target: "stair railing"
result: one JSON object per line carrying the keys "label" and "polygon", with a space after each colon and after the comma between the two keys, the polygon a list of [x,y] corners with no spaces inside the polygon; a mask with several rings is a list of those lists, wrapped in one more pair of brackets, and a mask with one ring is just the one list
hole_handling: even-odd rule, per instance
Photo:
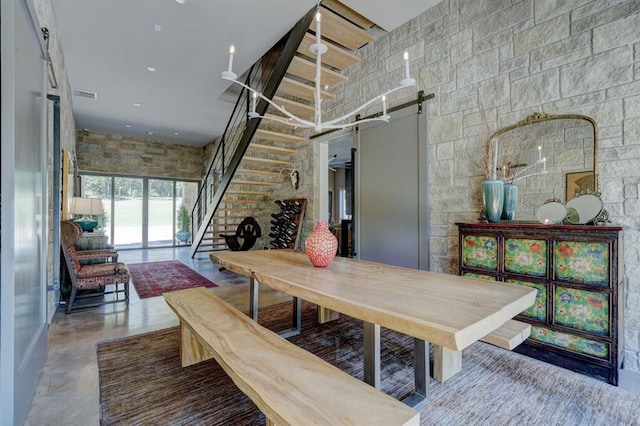
{"label": "stair railing", "polygon": [[[248,119],[250,95],[243,87],[239,94],[231,116],[201,185],[197,200],[192,210],[192,243],[190,254],[193,258],[201,244],[210,222],[222,199],[261,121],[261,118]],[[262,93],[266,97],[272,100],[315,14],[314,7],[303,18],[299,20],[291,31],[286,35],[248,71],[245,80],[246,84]],[[267,102],[260,100],[255,110],[261,117],[265,114],[269,106]]]}

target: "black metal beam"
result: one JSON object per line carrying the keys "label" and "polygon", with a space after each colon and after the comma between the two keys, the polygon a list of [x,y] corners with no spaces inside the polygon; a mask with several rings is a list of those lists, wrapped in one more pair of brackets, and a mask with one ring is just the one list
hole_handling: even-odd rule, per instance
{"label": "black metal beam", "polygon": [[[299,20],[291,31],[276,44],[275,48],[282,46],[273,70],[262,92],[265,97],[272,99],[281,83],[291,62],[309,27],[316,12],[315,6],[301,19]],[[261,122],[261,118],[248,120],[244,133],[224,173],[213,197],[214,212],[217,209],[243,157]],[[256,107],[256,112],[263,117],[270,105],[266,102],[261,100]],[[209,214],[201,224],[196,238],[198,247],[205,232],[201,232],[204,224],[210,220]],[[197,250],[197,247],[191,250],[192,258]]]}

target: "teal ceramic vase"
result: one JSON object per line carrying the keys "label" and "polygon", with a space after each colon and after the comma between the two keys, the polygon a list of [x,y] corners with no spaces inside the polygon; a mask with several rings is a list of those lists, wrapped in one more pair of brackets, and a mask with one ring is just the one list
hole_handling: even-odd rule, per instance
{"label": "teal ceramic vase", "polygon": [[511,184],[504,184],[504,199],[501,220],[514,220],[516,213],[518,197],[518,189],[517,185]]}
{"label": "teal ceramic vase", "polygon": [[500,222],[503,210],[504,198],[504,182],[500,180],[484,180],[482,183],[482,187],[483,205],[488,222],[492,223],[496,223]]}

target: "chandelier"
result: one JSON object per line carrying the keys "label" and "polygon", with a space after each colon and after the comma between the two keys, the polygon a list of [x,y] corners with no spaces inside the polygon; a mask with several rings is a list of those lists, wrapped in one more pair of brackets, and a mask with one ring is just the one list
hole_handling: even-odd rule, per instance
{"label": "chandelier", "polygon": [[[325,130],[340,129],[371,121],[381,121],[388,122],[391,117],[387,113],[387,95],[403,88],[412,86],[416,84],[416,80],[410,77],[409,70],[409,57],[408,52],[404,52],[404,78],[400,81],[400,85],[379,95],[346,114],[337,118],[323,122],[321,108],[322,103],[321,92],[321,55],[327,52],[328,48],[321,40],[321,14],[318,6],[318,11],[315,15],[315,43],[309,46],[310,52],[315,55],[316,59],[314,103],[314,121],[307,120],[300,118],[288,111],[282,106],[275,103],[256,90],[241,81],[237,80],[238,76],[232,70],[235,47],[231,45],[229,51],[228,69],[222,73],[222,79],[228,80],[243,87],[251,93],[251,103],[248,115],[250,119],[255,118],[262,118],[281,123],[296,128],[310,128],[318,132]],[[377,101],[382,101],[382,115],[353,122],[347,122],[349,118],[354,116],[365,108]],[[283,115],[282,117],[271,115],[267,117],[261,115],[256,112],[256,107],[258,98],[262,99]]]}

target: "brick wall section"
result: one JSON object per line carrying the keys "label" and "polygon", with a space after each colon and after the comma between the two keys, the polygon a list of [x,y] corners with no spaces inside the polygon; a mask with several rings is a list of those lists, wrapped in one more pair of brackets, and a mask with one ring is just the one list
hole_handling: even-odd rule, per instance
{"label": "brick wall section", "polygon": [[[349,70],[348,82],[337,87],[335,100],[327,103],[329,117],[340,115],[378,94],[402,77],[402,52],[409,50],[411,74],[418,80],[418,88],[435,94],[435,98],[427,102],[430,154],[431,268],[435,271],[455,274],[457,270],[457,232],[454,222],[476,220],[480,206],[480,172],[469,164],[469,153],[479,152],[487,141],[487,132],[483,131],[481,105],[491,131],[513,124],[534,112],[583,114],[594,118],[598,126],[597,165],[603,200],[613,222],[624,227],[624,254],[626,299],[625,306],[625,368],[640,372],[640,30],[640,4],[637,0],[605,2],[582,0],[559,2],[552,0],[446,0],[361,50],[362,62]],[[391,100],[392,106],[415,97],[415,90],[405,89]],[[381,106],[373,106],[366,114],[378,111]]]}
{"label": "brick wall section", "polygon": [[204,166],[204,157],[205,149],[201,147],[164,143],[145,139],[83,131],[78,131],[77,138],[76,153],[79,169],[84,172],[101,172],[115,174],[201,180]]}

